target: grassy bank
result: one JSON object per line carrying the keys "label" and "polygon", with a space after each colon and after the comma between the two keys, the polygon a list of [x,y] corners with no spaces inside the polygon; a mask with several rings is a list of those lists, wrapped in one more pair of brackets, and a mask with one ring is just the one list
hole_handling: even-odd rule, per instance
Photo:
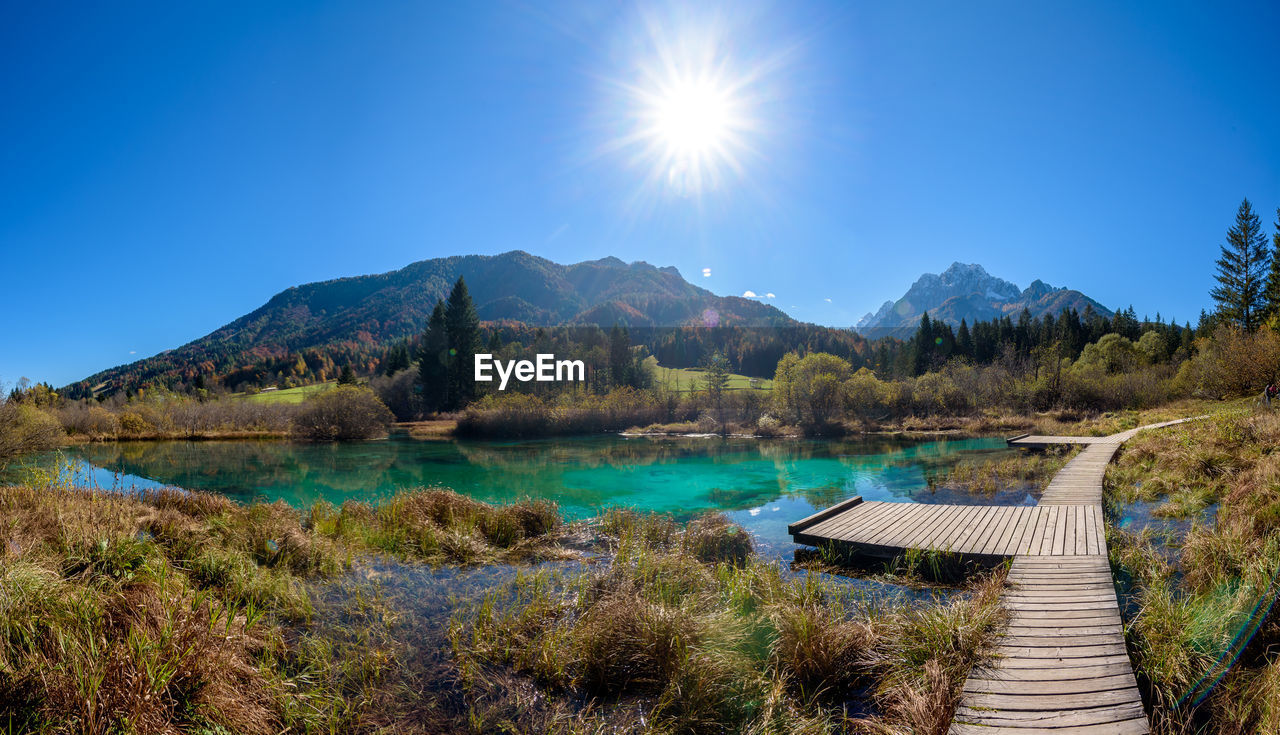
{"label": "grassy bank", "polygon": [[361,722],[369,692],[379,688],[378,678],[353,658],[329,656],[333,642],[313,637],[315,586],[339,576],[355,558],[375,551],[437,563],[524,559],[563,554],[551,541],[562,526],[553,506],[533,503],[493,508],[442,490],[404,493],[377,507],[350,502],[340,509],[321,505],[304,514],[281,504],[238,506],[220,496],[167,490],[132,496],[49,485],[0,488],[0,723],[11,731],[110,733],[342,731]]}
{"label": "grassy bank", "polygon": [[544,574],[522,576],[512,599],[492,595],[474,618],[457,618],[451,636],[476,728],[491,732],[519,722],[521,731],[594,732],[945,732],[966,675],[1004,618],[997,601],[1002,574],[996,572],[973,583],[971,593],[943,602],[892,605],[852,593],[848,587],[818,575],[790,577],[777,565],[755,559],[743,531],[716,516],[700,518],[682,529],[666,518],[614,511],[598,521],[598,530],[612,543],[613,557],[603,567],[567,578]]}
{"label": "grassy bank", "polygon": [[[747,533],[716,515],[681,525],[666,517],[617,512],[567,527],[549,504],[527,503],[494,508],[439,489],[400,494],[377,506],[354,503],[297,511],[281,504],[236,505],[219,496],[166,490],[133,495],[75,489],[48,481],[0,489],[0,721],[13,732],[172,733],[595,731],[605,728],[640,732],[943,731],[966,671],[1000,621],[994,575],[950,600],[891,605],[852,594],[847,586],[822,575],[795,577],[755,556]],[[458,581],[478,564],[519,562],[476,607],[463,601]],[[398,583],[437,567],[439,621],[422,612],[424,589]],[[583,552],[601,561],[583,567]]]}
{"label": "grassy bank", "polygon": [[1280,456],[1273,451],[1280,445],[1280,416],[1270,411],[1245,408],[1206,420],[1143,433],[1128,442],[1107,475],[1107,495],[1114,514],[1152,515],[1157,523],[1140,533],[1112,529],[1108,534],[1112,560],[1120,578],[1129,582],[1127,636],[1136,672],[1153,708],[1152,723],[1158,733],[1247,733],[1280,731],[1280,623],[1273,608],[1280,569]]}

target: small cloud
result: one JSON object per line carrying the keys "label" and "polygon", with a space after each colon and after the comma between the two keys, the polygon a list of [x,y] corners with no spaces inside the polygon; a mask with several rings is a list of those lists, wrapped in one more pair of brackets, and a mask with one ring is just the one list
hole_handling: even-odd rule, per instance
{"label": "small cloud", "polygon": [[751,290],[747,290],[741,295],[745,298],[757,298],[757,294]]}
{"label": "small cloud", "polygon": [[711,275],[711,269],[709,268],[704,268],[703,267],[702,272],[703,277],[710,277]]}
{"label": "small cloud", "polygon": [[832,299],[830,298],[825,298],[824,301],[828,303],[832,303]]}
{"label": "small cloud", "polygon": [[129,354],[136,354],[136,350],[131,350],[130,349]]}
{"label": "small cloud", "polygon": [[773,292],[770,292],[766,293],[765,298],[772,299],[776,298],[776,296]]}

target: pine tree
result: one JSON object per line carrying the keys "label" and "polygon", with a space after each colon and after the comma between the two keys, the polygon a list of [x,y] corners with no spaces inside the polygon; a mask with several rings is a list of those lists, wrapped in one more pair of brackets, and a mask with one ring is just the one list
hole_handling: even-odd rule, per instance
{"label": "pine tree", "polygon": [[916,334],[915,340],[912,370],[912,374],[916,376],[924,374],[933,364],[935,341],[934,330],[926,310],[922,315],[919,327]]}
{"label": "pine tree", "polygon": [[451,410],[464,408],[476,395],[476,385],[473,372],[474,356],[479,338],[479,320],[464,280],[460,276],[449,294],[444,316],[448,342],[448,395],[445,406]]}
{"label": "pine tree", "polygon": [[355,385],[357,381],[354,373],[350,365],[345,365],[342,369],[338,381],[338,385]]}
{"label": "pine tree", "polygon": [[408,339],[399,342],[389,349],[384,359],[384,372],[388,377],[400,371],[409,368],[411,363],[409,351]]}
{"label": "pine tree", "polygon": [[615,387],[631,384],[631,372],[632,356],[631,345],[628,331],[623,327],[616,325],[609,331],[609,368],[611,383]]}
{"label": "pine tree", "polygon": [[447,397],[448,351],[448,340],[445,319],[445,308],[443,302],[438,300],[429,319],[419,352],[419,380],[422,390],[423,408],[429,412],[439,411],[443,408]]}
{"label": "pine tree", "polygon": [[956,337],[956,353],[960,356],[969,359],[973,357],[973,342],[965,319],[962,318]]}
{"label": "pine tree", "polygon": [[1280,207],[1277,207],[1276,214],[1275,231],[1272,237],[1272,247],[1270,268],[1267,279],[1263,298],[1265,311],[1264,321],[1271,321],[1280,318]]}
{"label": "pine tree", "polygon": [[1217,304],[1217,316],[1246,330],[1253,330],[1260,324],[1265,310],[1263,295],[1266,274],[1270,265],[1270,258],[1258,216],[1253,212],[1251,204],[1246,197],[1238,208],[1235,224],[1228,232],[1226,244],[1221,247],[1221,254],[1217,262],[1216,280],[1220,284],[1209,293]]}

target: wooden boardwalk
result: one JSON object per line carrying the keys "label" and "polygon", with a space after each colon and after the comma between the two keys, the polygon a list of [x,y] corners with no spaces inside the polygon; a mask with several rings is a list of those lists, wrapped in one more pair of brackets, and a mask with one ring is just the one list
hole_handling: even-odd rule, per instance
{"label": "wooden boardwalk", "polygon": [[829,543],[860,553],[878,556],[896,556],[906,549],[948,551],[968,557],[1004,557],[1016,555],[1047,556],[1097,554],[1105,552],[1101,506],[964,506],[870,501],[858,503],[831,518],[806,526],[803,521],[788,527],[796,543],[817,546]]}
{"label": "wooden boardwalk", "polygon": [[1010,438],[1006,441],[1010,447],[1031,448],[1042,448],[1055,445],[1068,444],[1088,445],[1105,441],[1110,437],[1074,436],[1055,436],[1026,434]]}
{"label": "wooden boardwalk", "polygon": [[1132,735],[1150,731],[1128,655],[1109,564],[1104,553],[1078,556],[1044,557],[1017,556],[1012,562],[1001,601],[1011,616],[991,660],[975,668],[966,681],[950,730],[953,735],[1029,735],[1036,733]]}
{"label": "wooden boardwalk", "polygon": [[865,553],[890,556],[908,549],[947,551],[973,558],[1013,557],[1000,603],[1010,612],[1010,623],[1001,633],[993,659],[975,668],[967,679],[950,731],[953,735],[1141,735],[1150,731],[1126,648],[1107,552],[1101,502],[1104,470],[1121,444],[1142,429],[1163,427],[1192,418],[1141,427],[1105,437],[1021,436],[1010,440],[1010,445],[1035,448],[1058,444],[1080,444],[1086,447],[1054,476],[1037,506],[971,506],[868,502],[855,497],[789,526],[795,542],[811,545],[834,544]]}

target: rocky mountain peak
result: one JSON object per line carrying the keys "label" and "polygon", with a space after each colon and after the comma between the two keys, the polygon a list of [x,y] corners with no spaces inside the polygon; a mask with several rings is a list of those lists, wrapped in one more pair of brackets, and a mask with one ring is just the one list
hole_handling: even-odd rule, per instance
{"label": "rocky mountain peak", "polygon": [[1024,291],[1011,282],[992,275],[982,265],[954,262],[940,274],[926,273],[921,275],[900,299],[886,302],[873,314],[867,314],[854,327],[867,336],[908,335],[918,323],[922,314],[929,313],[932,318],[957,325],[962,318],[971,323],[1017,313],[1026,307],[1035,317],[1052,310],[1056,314],[1064,308],[1075,308],[1082,312],[1087,305],[1099,313],[1109,315],[1110,311],[1078,291],[1052,287],[1038,278]]}

